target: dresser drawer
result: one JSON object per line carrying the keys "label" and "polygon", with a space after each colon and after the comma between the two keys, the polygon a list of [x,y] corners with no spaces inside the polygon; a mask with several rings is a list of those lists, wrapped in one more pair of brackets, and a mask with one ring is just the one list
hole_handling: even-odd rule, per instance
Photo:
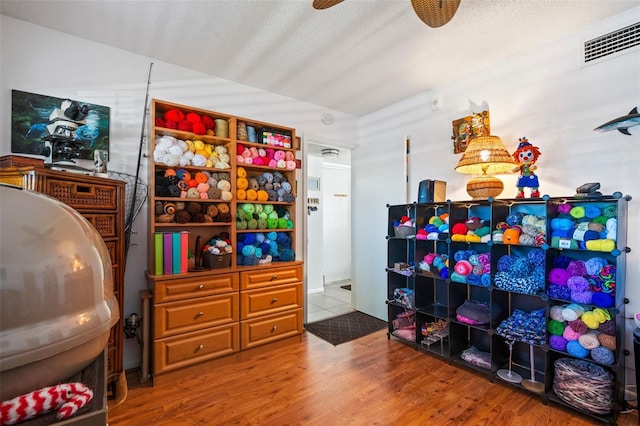
{"label": "dresser drawer", "polygon": [[238,307],[239,296],[238,293],[231,293],[222,295],[158,305],[154,306],[155,324],[154,330],[156,339],[224,324],[239,320]]}
{"label": "dresser drawer", "polygon": [[158,374],[178,369],[234,353],[239,350],[239,323],[233,323],[206,330],[158,340],[154,343],[154,373]]}
{"label": "dresser drawer", "polygon": [[167,281],[155,281],[155,292],[154,290],[155,303],[161,303],[207,296],[224,293],[237,292],[239,281],[237,273],[228,274],[212,275],[199,278],[174,279]]}
{"label": "dresser drawer", "polygon": [[62,180],[58,180],[54,178],[47,178],[45,184],[45,188],[41,191],[51,196],[76,209],[109,210],[115,210],[117,207],[117,187],[91,183],[75,182]]}
{"label": "dresser drawer", "polygon": [[303,308],[303,304],[302,283],[285,285],[241,292],[240,306],[241,310],[241,319],[251,319],[262,315],[280,312],[291,309]]}
{"label": "dresser drawer", "polygon": [[81,213],[94,227],[102,237],[113,237],[117,236],[118,229],[117,226],[117,218],[115,214],[93,214]]}
{"label": "dresser drawer", "polygon": [[297,335],[302,333],[303,327],[302,308],[273,315],[265,316],[241,322],[241,350],[249,349],[258,346]]}
{"label": "dresser drawer", "polygon": [[270,286],[295,283],[302,281],[302,265],[288,266],[290,267],[262,269],[243,272],[240,273],[240,281],[241,290],[248,290]]}

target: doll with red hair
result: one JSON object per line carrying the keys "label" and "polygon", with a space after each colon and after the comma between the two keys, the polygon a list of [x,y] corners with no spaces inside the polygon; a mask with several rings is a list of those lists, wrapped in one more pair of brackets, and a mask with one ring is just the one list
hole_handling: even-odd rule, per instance
{"label": "doll with red hair", "polygon": [[538,166],[534,165],[541,154],[538,147],[532,145],[525,136],[519,139],[519,144],[517,149],[512,155],[518,166],[513,169],[514,172],[520,172],[517,182],[518,193],[515,198],[524,198],[524,188],[530,188],[530,198],[540,197],[538,176],[534,173]]}

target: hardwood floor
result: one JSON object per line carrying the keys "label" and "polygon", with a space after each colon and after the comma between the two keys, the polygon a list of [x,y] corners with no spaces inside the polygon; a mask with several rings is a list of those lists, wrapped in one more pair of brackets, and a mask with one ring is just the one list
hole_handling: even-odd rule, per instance
{"label": "hardwood floor", "polygon": [[[210,369],[197,376],[187,377],[156,387],[135,385],[131,379],[127,399],[120,406],[109,408],[109,426],[218,425],[473,425],[590,425],[596,423],[592,418],[578,415],[556,404],[544,405],[539,399],[498,381],[492,383],[483,376],[448,364],[432,356],[421,353],[396,341],[388,341],[384,330],[336,347],[309,333],[304,333],[302,342],[256,356],[252,359]],[[635,411],[618,417],[618,425],[638,425],[638,417]]]}

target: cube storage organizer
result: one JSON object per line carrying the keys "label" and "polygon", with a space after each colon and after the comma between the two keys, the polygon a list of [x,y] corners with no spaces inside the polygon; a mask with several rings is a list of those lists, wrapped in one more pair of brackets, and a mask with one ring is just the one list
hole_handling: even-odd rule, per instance
{"label": "cube storage organizer", "polygon": [[[552,401],[600,421],[614,423],[624,404],[625,348],[625,276],[626,254],[631,251],[626,242],[627,205],[631,198],[618,192],[612,195],[555,197],[453,201],[388,205],[387,254],[387,299],[389,326],[388,337],[483,375],[493,382],[496,378],[523,391],[539,395],[543,402]],[[407,309],[393,297],[398,288],[412,290],[415,315],[415,336],[398,335],[392,324]],[[475,324],[459,319],[455,311],[467,301],[478,302],[487,306],[490,313],[490,321]],[[399,236],[393,225],[405,215],[415,223],[415,235]],[[570,382],[571,370],[581,370],[582,385]],[[605,390],[595,399],[587,383],[598,383],[598,388]],[[437,341],[433,332],[433,324],[440,324]],[[394,268],[398,264],[411,265],[410,270]]]}

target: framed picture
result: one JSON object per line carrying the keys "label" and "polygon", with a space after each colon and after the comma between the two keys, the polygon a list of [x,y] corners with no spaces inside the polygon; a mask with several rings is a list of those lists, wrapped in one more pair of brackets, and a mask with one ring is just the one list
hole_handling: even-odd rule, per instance
{"label": "framed picture", "polygon": [[482,111],[482,112],[458,119],[452,122],[453,132],[452,140],[453,142],[454,154],[458,154],[464,152],[469,143],[472,138],[480,136],[486,136],[490,135],[490,122],[489,111]]}
{"label": "framed picture", "polygon": [[[74,102],[87,113],[75,131],[75,141],[80,147],[80,159],[93,160],[95,149],[109,152],[110,107],[102,106],[83,102],[14,90],[12,90],[11,131],[11,153],[17,153],[42,155],[45,139],[49,133],[48,127],[54,122],[53,114],[60,109],[64,102]],[[54,119],[60,120],[60,116]]]}
{"label": "framed picture", "polygon": [[320,191],[320,178],[318,177],[308,177],[308,190],[311,191]]}

